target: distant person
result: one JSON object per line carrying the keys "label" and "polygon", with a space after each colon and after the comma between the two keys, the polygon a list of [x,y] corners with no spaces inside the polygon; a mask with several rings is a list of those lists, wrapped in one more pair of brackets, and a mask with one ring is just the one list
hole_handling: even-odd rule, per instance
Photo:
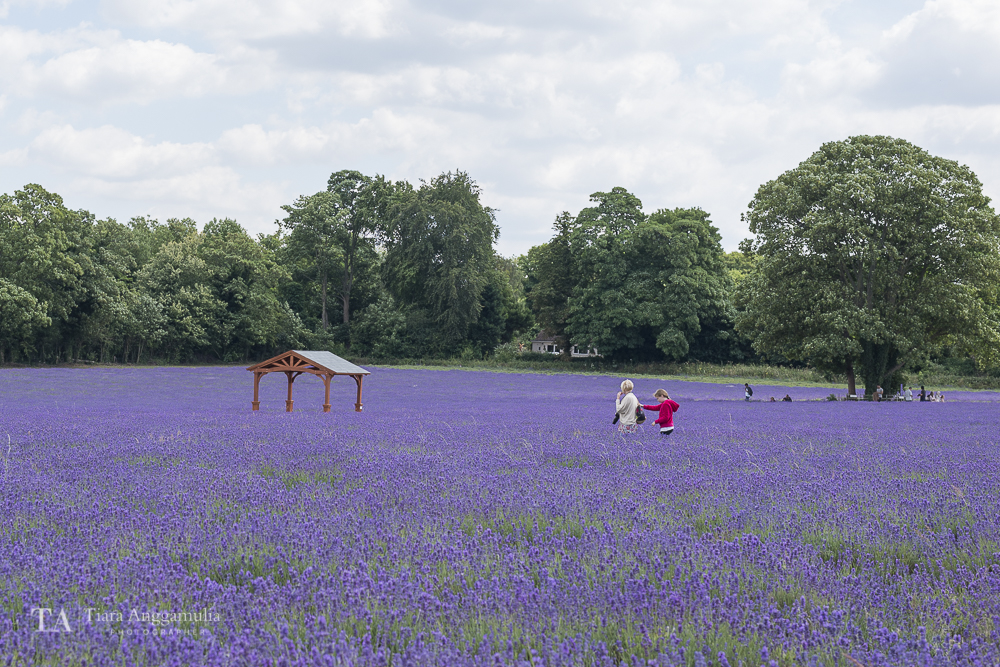
{"label": "distant person", "polygon": [[926,400],[926,392],[925,387],[921,384],[919,395],[919,402],[925,402]]}
{"label": "distant person", "polygon": [[770,396],[770,401],[768,402],[776,402],[775,398],[772,396],[771,398]]}
{"label": "distant person", "polygon": [[753,394],[753,390],[751,386],[747,383],[744,384],[745,396],[745,401],[749,402]]}
{"label": "distant person", "polygon": [[655,423],[660,426],[660,433],[663,435],[668,435],[672,433],[674,429],[673,418],[673,413],[679,409],[679,404],[671,399],[667,391],[663,389],[657,389],[653,396],[658,400],[658,405],[642,405],[644,409],[658,411],[659,415]]}
{"label": "distant person", "polygon": [[621,389],[616,398],[616,411],[615,420],[618,424],[618,431],[622,433],[636,433],[638,428],[636,417],[636,413],[639,408],[639,402],[633,393],[634,385],[631,380],[625,379],[620,386]]}
{"label": "distant person", "polygon": [[792,399],[789,394],[786,393],[786,395],[782,400],[782,402],[790,402],[793,400]]}
{"label": "distant person", "polygon": [[944,402],[944,394],[943,392],[939,392],[938,398],[939,402]]}
{"label": "distant person", "polygon": [[883,395],[883,388],[879,385],[877,385],[875,392],[875,398],[876,402],[881,402]]}
{"label": "distant person", "polygon": [[907,387],[905,394],[905,401],[908,402],[912,402],[913,400],[913,394],[912,387]]}

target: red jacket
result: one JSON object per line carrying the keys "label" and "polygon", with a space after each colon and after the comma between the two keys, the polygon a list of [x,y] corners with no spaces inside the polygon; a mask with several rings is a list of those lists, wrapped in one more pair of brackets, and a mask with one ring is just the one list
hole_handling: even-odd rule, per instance
{"label": "red jacket", "polygon": [[654,405],[643,405],[644,410],[659,411],[659,416],[655,423],[660,425],[661,428],[669,427],[673,427],[673,413],[679,409],[679,404],[671,399],[667,399],[661,403]]}

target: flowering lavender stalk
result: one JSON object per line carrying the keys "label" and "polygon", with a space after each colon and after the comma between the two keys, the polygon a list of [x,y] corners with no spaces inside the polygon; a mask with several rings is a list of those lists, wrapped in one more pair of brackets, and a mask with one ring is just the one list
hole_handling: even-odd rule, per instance
{"label": "flowering lavender stalk", "polygon": [[304,377],[295,382],[295,413],[285,414],[283,382],[262,380],[260,413],[251,413],[252,376],[227,368],[130,370],[0,370],[0,427],[20,444],[5,457],[4,495],[0,499],[0,665],[480,665],[759,664],[970,665],[1000,662],[1000,539],[997,393],[951,392],[944,404],[824,402],[830,388],[756,388],[755,397],[791,393],[794,403],[743,402],[740,387],[639,379],[634,390],[643,401],[662,386],[683,406],[668,443],[651,426],[623,439],[610,423],[618,379],[607,377],[377,369],[365,381],[365,412],[353,412],[354,382],[338,377],[331,388],[332,413],[322,414],[323,384]]}

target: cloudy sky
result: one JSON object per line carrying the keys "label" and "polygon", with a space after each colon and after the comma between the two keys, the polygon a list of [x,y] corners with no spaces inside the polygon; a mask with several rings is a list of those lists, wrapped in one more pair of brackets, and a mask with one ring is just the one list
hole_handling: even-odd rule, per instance
{"label": "cloudy sky", "polygon": [[503,2],[436,0],[0,0],[0,191],[9,193],[32,181],[61,194],[69,206],[124,221],[133,216],[235,218],[253,232],[272,232],[282,204],[322,189],[330,172],[350,168],[414,182],[457,168],[468,172],[482,186],[484,203],[499,209],[500,251],[510,256],[548,239],[555,215],[584,207],[590,193],[621,185],[641,197],[646,209],[699,206],[710,212],[730,250],[747,234],[739,217],[758,186],[809,156],[821,143],[858,134],[891,134],[972,167],[993,199],[1000,196],[1000,7],[996,0],[511,0]]}

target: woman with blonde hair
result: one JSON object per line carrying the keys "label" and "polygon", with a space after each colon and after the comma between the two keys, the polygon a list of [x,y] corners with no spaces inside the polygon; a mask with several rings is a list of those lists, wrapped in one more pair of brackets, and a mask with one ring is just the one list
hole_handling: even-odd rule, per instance
{"label": "woman with blonde hair", "polygon": [[616,414],[615,419],[618,424],[618,431],[624,433],[636,433],[638,428],[636,417],[636,413],[639,406],[639,401],[632,392],[634,387],[632,380],[625,379],[621,384],[621,391],[618,392],[616,399]]}

